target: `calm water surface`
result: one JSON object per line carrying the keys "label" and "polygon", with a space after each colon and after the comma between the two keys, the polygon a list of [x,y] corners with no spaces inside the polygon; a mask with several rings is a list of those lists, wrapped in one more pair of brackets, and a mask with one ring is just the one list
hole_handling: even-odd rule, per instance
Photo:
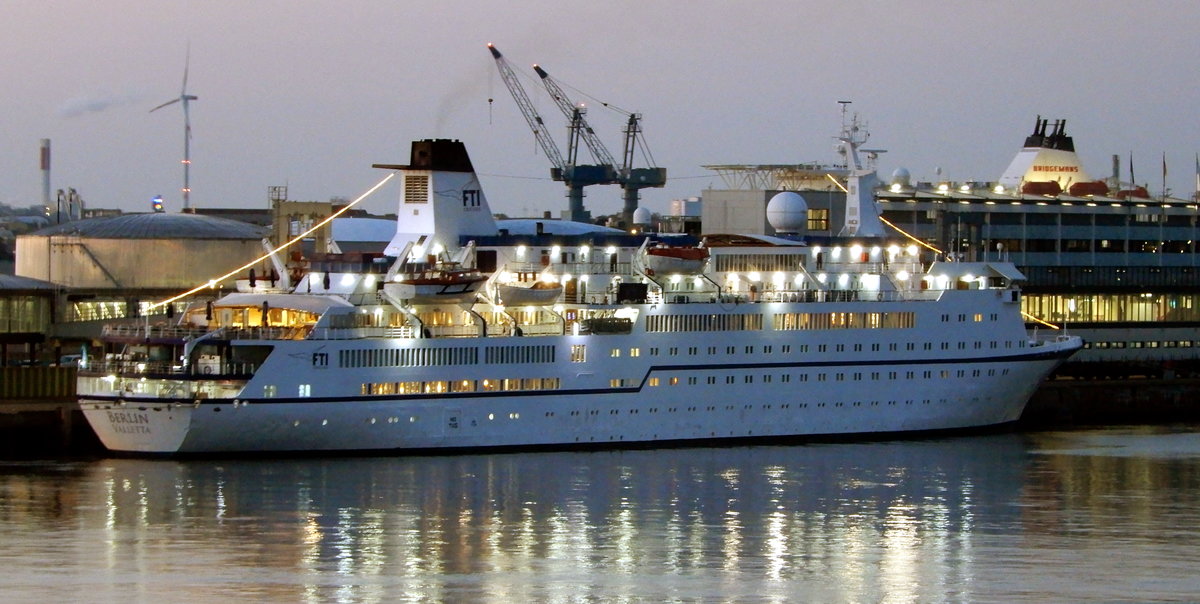
{"label": "calm water surface", "polygon": [[970,436],[926,440],[749,447],[420,457],[189,461],[101,460],[0,462],[0,595],[9,602],[206,602],[229,601],[328,602],[482,601],[487,602],[928,602],[1167,601],[1200,600],[1200,425]]}

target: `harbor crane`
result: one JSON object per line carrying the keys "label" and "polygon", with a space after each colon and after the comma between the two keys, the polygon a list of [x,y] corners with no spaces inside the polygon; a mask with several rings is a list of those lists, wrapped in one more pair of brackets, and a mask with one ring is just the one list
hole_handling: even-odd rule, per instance
{"label": "harbor crane", "polygon": [[569,158],[573,163],[578,151],[578,139],[582,139],[600,165],[612,167],[616,175],[615,182],[621,186],[623,191],[623,203],[622,219],[627,227],[632,226],[634,213],[639,205],[640,188],[663,187],[666,182],[666,169],[657,167],[643,168],[633,168],[633,159],[636,149],[637,137],[640,132],[640,114],[628,113],[628,120],[625,131],[625,143],[622,163],[619,170],[613,157],[586,121],[586,107],[573,103],[555,80],[541,67],[535,64],[533,68],[560,110],[569,121]]}
{"label": "harbor crane", "polygon": [[502,79],[509,90],[543,151],[551,162],[551,179],[566,183],[567,190],[569,218],[573,221],[590,222],[590,214],[583,208],[584,186],[599,184],[611,184],[617,182],[616,170],[611,160],[607,164],[589,165],[577,165],[577,150],[573,142],[569,150],[569,161],[564,159],[560,151],[547,131],[543,120],[537,112],[511,66],[496,47],[489,42],[488,47],[495,60]]}

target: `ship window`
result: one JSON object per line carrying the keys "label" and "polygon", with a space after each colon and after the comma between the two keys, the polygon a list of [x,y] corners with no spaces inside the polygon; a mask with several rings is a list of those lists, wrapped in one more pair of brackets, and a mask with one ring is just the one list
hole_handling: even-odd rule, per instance
{"label": "ship window", "polygon": [[671,356],[675,356],[678,355],[678,348],[676,347],[671,347],[668,354]]}
{"label": "ship window", "polygon": [[571,362],[581,363],[586,361],[586,345],[578,344],[580,345],[572,345],[570,354]]}
{"label": "ship window", "polygon": [[311,384],[300,384],[298,390],[298,396],[303,397],[311,397]]}
{"label": "ship window", "polygon": [[615,378],[610,380],[610,387],[619,388],[624,386],[624,379]]}
{"label": "ship window", "polygon": [[669,378],[669,385],[675,386],[674,385],[679,385],[679,378],[677,377],[673,377]]}
{"label": "ship window", "polygon": [[983,320],[983,314],[981,313],[978,313],[974,314],[974,321],[977,322],[982,322]]}
{"label": "ship window", "polygon": [[658,377],[653,377],[649,379],[648,385],[652,387],[656,387],[660,385],[660,381]]}
{"label": "ship window", "polygon": [[640,356],[640,348],[634,347],[635,348],[630,348],[629,353],[630,358],[635,358]]}
{"label": "ship window", "polygon": [[615,358],[621,357],[620,356],[620,349],[616,348],[612,349],[610,353],[610,357]]}
{"label": "ship window", "polygon": [[728,384],[732,384],[736,381],[735,380],[734,376],[730,375],[731,376],[726,376],[726,383]]}
{"label": "ship window", "polygon": [[277,393],[277,385],[264,385],[263,390],[263,394],[264,398],[274,398]]}
{"label": "ship window", "polygon": [[716,383],[716,377],[714,376],[709,376],[706,381],[708,382],[706,383],[711,385]]}

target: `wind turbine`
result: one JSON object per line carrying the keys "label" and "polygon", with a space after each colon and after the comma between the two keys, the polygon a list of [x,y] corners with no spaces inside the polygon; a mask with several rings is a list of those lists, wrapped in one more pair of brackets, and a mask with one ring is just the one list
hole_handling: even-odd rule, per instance
{"label": "wind turbine", "polygon": [[152,112],[178,102],[182,105],[184,121],[185,138],[184,136],[183,180],[182,194],[184,211],[190,209],[189,197],[190,193],[189,179],[190,159],[190,143],[191,133],[189,111],[189,101],[198,100],[197,96],[187,94],[188,71],[190,63],[190,44],[189,44],[185,60],[185,68],[180,96],[164,103],[150,110]]}

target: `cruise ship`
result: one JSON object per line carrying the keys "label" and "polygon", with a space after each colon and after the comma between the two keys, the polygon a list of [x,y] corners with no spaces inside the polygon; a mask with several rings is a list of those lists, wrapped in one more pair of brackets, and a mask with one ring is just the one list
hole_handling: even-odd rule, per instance
{"label": "cruise ship", "polygon": [[859,164],[853,136],[843,138],[849,158],[845,227],[836,237],[807,234],[805,198],[794,192],[779,192],[767,204],[775,235],[713,234],[695,237],[627,232],[564,221],[538,221],[528,230],[495,221],[463,143],[446,139],[414,141],[409,164],[376,166],[399,173],[398,230],[385,253],[308,259],[303,265],[288,264],[276,253],[271,277],[241,280],[236,292],[189,310],[170,322],[152,321],[106,328],[103,348],[79,371],[78,392],[84,415],[109,450],[137,454],[455,450],[481,448],[615,446],[962,429],[1014,422],[1041,381],[1083,344],[1061,330],[1028,331],[1021,314],[1023,274],[1004,259],[969,261],[932,252],[914,240],[885,238],[874,193],[877,177]]}

